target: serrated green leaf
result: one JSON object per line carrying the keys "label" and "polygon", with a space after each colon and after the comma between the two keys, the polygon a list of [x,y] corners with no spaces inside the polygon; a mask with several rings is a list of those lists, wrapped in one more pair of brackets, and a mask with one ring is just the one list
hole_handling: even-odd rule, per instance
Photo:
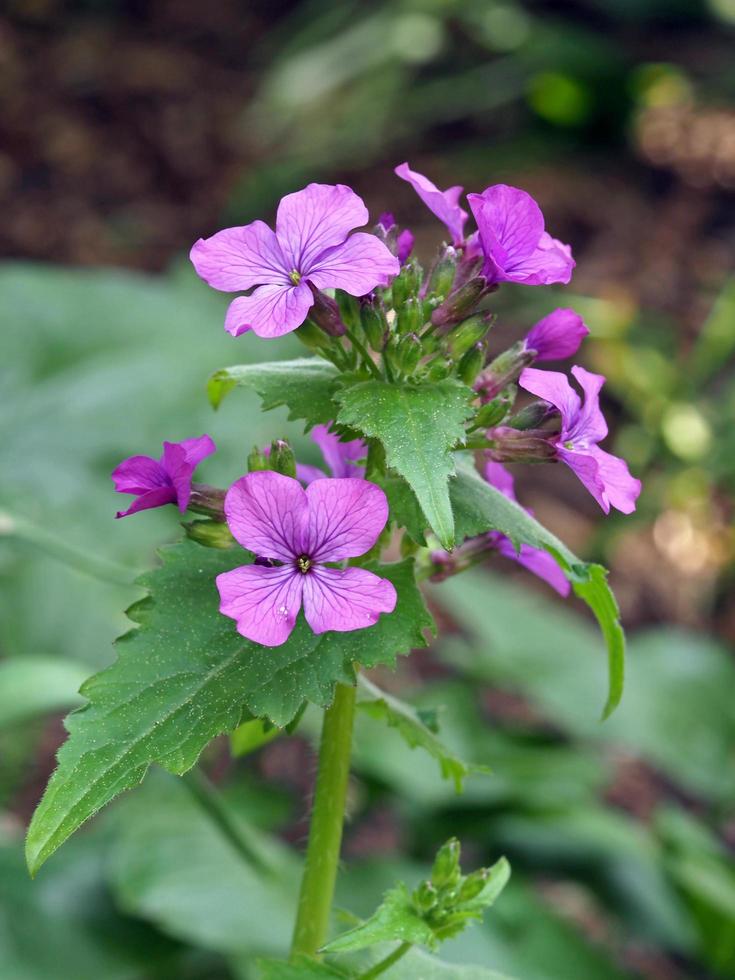
{"label": "serrated green leaf", "polygon": [[213,407],[218,408],[224,398],[234,387],[241,386],[253,389],[261,397],[263,410],[268,410],[284,405],[289,409],[289,419],[304,419],[309,427],[319,423],[326,423],[334,419],[337,409],[333,399],[339,374],[335,366],[325,360],[316,357],[264,363],[237,365],[217,371],[209,380],[207,387],[208,397]]}
{"label": "serrated green leaf", "polygon": [[344,933],[326,945],[322,950],[327,953],[348,952],[365,948],[380,943],[395,940],[434,947],[436,942],[433,930],[414,909],[409,890],[404,883],[400,882],[385,894],[379,907],[371,917],[358,926]]}
{"label": "serrated green leaf", "polygon": [[423,749],[439,763],[441,773],[444,778],[453,780],[457,794],[462,791],[464,779],[472,773],[490,773],[488,767],[465,762],[448,749],[422,719],[419,713],[408,704],[382,690],[361,674],[358,680],[358,698],[357,707],[374,718],[385,721],[389,725],[397,730],[410,747]]}
{"label": "serrated green leaf", "polygon": [[59,845],[86,820],[118,794],[140,782],[153,761],[177,775],[189,769],[212,737],[236,728],[244,708],[282,728],[290,722],[306,699],[325,707],[332,699],[335,682],[354,683],[352,662],[393,664],[396,656],[426,643],[421,630],[433,624],[414,581],[412,561],[373,568],[394,583],[398,594],[397,609],[370,628],[350,633],[313,634],[301,615],[287,644],[269,650],[238,635],[232,622],[220,614],[215,578],[218,573],[248,562],[246,551],[205,549],[187,540],[162,550],[163,565],[139,580],[150,593],[127,613],[140,626],[118,640],[118,661],[85,683],[81,692],[90,702],[67,719],[69,738],[58,754],[59,764],[28,829],[27,860],[33,874]]}
{"label": "serrated green leaf", "polygon": [[575,593],[587,603],[597,620],[607,645],[609,682],[607,699],[602,717],[607,718],[619,703],[622,696],[624,679],[625,641],[616,600],[607,582],[607,570],[601,565],[584,562],[522,507],[485,481],[465,459],[458,463],[458,475],[451,483],[451,497],[455,515],[458,541],[491,530],[498,530],[510,538],[517,550],[523,544],[549,552],[555,559],[571,583]]}
{"label": "serrated green leaf", "polygon": [[335,399],[342,405],[336,421],[357,429],[365,436],[378,439],[385,449],[387,464],[405,478],[414,491],[428,522],[445,548],[452,548],[455,540],[454,521],[449,496],[448,479],[455,472],[451,448],[465,437],[463,423],[471,413],[469,402],[472,392],[456,380],[447,379],[436,383],[398,385],[378,380],[370,380],[339,390]]}

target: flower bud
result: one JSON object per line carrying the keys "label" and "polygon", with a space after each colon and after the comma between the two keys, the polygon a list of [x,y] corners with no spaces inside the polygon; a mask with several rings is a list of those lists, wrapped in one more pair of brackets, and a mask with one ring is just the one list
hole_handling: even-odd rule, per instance
{"label": "flower bud", "polygon": [[357,327],[360,322],[360,307],[358,299],[345,291],[339,289],[335,291],[335,298],[340,314],[342,321],[351,328]]}
{"label": "flower bud", "polygon": [[486,354],[484,343],[477,343],[465,353],[460,360],[458,365],[457,372],[458,377],[468,386],[472,385],[484,364]]}
{"label": "flower bud", "polygon": [[487,282],[483,276],[475,276],[462,286],[454,290],[443,303],[434,310],[431,317],[432,323],[440,327],[446,327],[464,320],[475,312],[477,305],[487,291]]}
{"label": "flower bud", "polygon": [[452,246],[444,245],[438,255],[430,274],[428,292],[436,294],[442,297],[447,297],[451,291],[455,276],[458,259],[457,250]]}
{"label": "flower bud", "polygon": [[431,875],[431,882],[438,891],[453,887],[457,884],[461,876],[461,872],[459,863],[461,846],[457,838],[451,838],[439,849],[433,865]]}
{"label": "flower bud", "polygon": [[485,429],[497,426],[504,420],[512,404],[510,399],[502,395],[481,406],[473,422],[473,429]]}
{"label": "flower bud", "polygon": [[467,876],[462,882],[459,888],[457,896],[457,902],[460,903],[471,901],[481,894],[487,883],[489,876],[489,869],[481,868]]}
{"label": "flower bud", "polygon": [[188,538],[206,547],[221,549],[227,549],[233,545],[234,539],[226,523],[213,520],[197,520],[189,522],[181,522]]}
{"label": "flower bud", "polygon": [[451,354],[455,359],[459,358],[475,344],[485,337],[496,317],[490,314],[476,314],[460,323],[447,337],[447,345]]}
{"label": "flower bud", "polygon": [[335,301],[309,283],[314,299],[314,303],[309,312],[309,318],[322,330],[331,337],[338,337],[345,334],[346,328],[341,318],[339,307]]}
{"label": "flower bud", "polygon": [[418,262],[415,258],[408,261],[391,283],[391,289],[394,309],[399,310],[409,297],[415,297],[420,289],[422,276],[422,271]]}
{"label": "flower bud", "polygon": [[408,298],[401,308],[398,314],[398,332],[402,334],[411,332],[415,333],[420,329],[423,324],[423,303],[414,296]]}
{"label": "flower bud", "polygon": [[[519,412],[510,420],[508,424],[515,429],[524,430],[535,428],[539,428],[542,424],[555,417],[560,423],[560,417],[557,409],[544,401],[534,401]],[[559,431],[558,428],[553,431]]]}
{"label": "flower bud", "polygon": [[400,371],[407,375],[411,375],[416,368],[423,354],[423,349],[421,341],[416,333],[409,333],[402,337],[398,343],[396,351],[396,362]]}
{"label": "flower bud", "polygon": [[373,350],[379,351],[383,349],[388,331],[388,326],[382,306],[376,302],[368,302],[361,307],[361,325],[368,343]]}
{"label": "flower bud", "polygon": [[301,326],[295,331],[295,335],[305,346],[311,350],[318,351],[330,346],[331,340],[323,331],[319,329],[313,321],[307,318]]}
{"label": "flower bud", "polygon": [[474,387],[483,402],[490,401],[509,384],[516,381],[523,369],[534,361],[534,353],[525,349],[523,341],[520,341],[492,361],[477,380]]}
{"label": "flower bud", "polygon": [[269,459],[271,469],[283,475],[296,478],[296,461],[293,451],[287,442],[283,440],[275,440],[271,443]]}
{"label": "flower bud", "polygon": [[553,461],[556,457],[556,449],[553,441],[557,437],[554,433],[541,429],[531,429],[522,431],[506,426],[498,426],[488,431],[487,438],[495,444],[487,452],[488,457],[495,462],[507,463],[514,462],[539,463]]}
{"label": "flower bud", "polygon": [[247,458],[248,471],[253,472],[267,470],[271,468],[268,456],[259,447],[254,446]]}
{"label": "flower bud", "polygon": [[419,915],[425,915],[435,908],[438,902],[438,894],[434,885],[429,881],[423,881],[414,891],[412,897],[414,906]]}
{"label": "flower bud", "polygon": [[203,514],[221,522],[225,521],[224,508],[225,491],[206,484],[192,483],[188,509]]}
{"label": "flower bud", "polygon": [[446,379],[451,373],[455,363],[450,359],[441,356],[437,356],[428,367],[426,373],[427,379],[431,381],[440,381]]}

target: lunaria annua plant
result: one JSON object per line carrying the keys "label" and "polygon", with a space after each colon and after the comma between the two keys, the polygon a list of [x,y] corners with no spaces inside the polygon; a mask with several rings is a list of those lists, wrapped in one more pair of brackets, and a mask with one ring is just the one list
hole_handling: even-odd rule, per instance
{"label": "lunaria annua plant", "polygon": [[[234,338],[250,330],[264,341],[292,332],[309,350],[299,359],[224,368],[211,377],[208,391],[214,407],[236,386],[255,389],[266,410],[283,404],[310,431],[324,458],[323,468],[300,464],[285,440],[252,449],[245,475],[234,458],[229,490],[193,482],[196,467],[216,449],[209,435],[165,443],[160,460],[141,455],[123,461],[113,473],[115,490],[135,498],[118,518],[170,503],[201,516],[185,524],[186,537],[161,551],[162,565],[140,579],[148,597],[128,610],[136,628],[119,640],[117,663],[84,684],[85,707],[68,718],[69,738],[28,833],[27,856],[33,874],[72,832],[117,794],[139,782],[152,762],[180,775],[192,767],[209,740],[246,722],[293,732],[308,702],[324,709],[319,765],[292,949],[292,968],[309,963],[305,976],[377,976],[418,944],[433,948],[483,913],[499,894],[510,871],[505,861],[463,877],[454,839],[440,848],[431,877],[411,890],[401,884],[389,892],[373,917],[327,943],[344,814],[354,709],[366,705],[393,725],[398,704],[359,673],[428,644],[434,624],[417,585],[423,580],[441,581],[492,557],[518,563],[561,595],[581,596],[598,619],[610,657],[606,716],[622,696],[624,639],[604,568],[580,560],[517,501],[508,463],[565,463],[604,511],[633,512],[641,487],[622,460],[599,448],[608,431],[598,403],[603,378],[574,365],[571,376],[535,365],[574,357],[588,330],[577,312],[563,306],[542,319],[506,351],[494,349],[492,299],[503,282],[540,286],[569,283],[575,265],[570,247],[547,233],[539,206],[528,193],[499,184],[466,198],[477,229],[469,234],[459,186],[443,191],[405,163],[396,168],[448,232],[427,269],[412,254],[413,236],[386,212],[367,233],[368,211],[349,186],[314,184],[282,198],[273,229],[262,221],[221,231],[194,244],[190,256],[197,274],[213,288],[234,294],[224,326]],[[413,746],[429,746],[459,790],[469,769],[447,753],[416,712],[403,704],[399,729]],[[361,961],[344,955],[393,940],[387,955]],[[519,388],[533,397],[515,409]]]}

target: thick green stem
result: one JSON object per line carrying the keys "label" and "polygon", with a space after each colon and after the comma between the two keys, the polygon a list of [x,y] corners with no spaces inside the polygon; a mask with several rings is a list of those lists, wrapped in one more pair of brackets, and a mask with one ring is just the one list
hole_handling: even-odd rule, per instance
{"label": "thick green stem", "polygon": [[293,956],[299,955],[315,956],[326,941],[340,852],[350,761],[355,702],[355,687],[337,684],[333,705],[324,712],[317,775],[306,856],[291,952]]}
{"label": "thick green stem", "polygon": [[394,951],[366,972],[359,975],[358,980],[370,980],[381,975],[405,955],[412,947],[411,942],[402,942]]}

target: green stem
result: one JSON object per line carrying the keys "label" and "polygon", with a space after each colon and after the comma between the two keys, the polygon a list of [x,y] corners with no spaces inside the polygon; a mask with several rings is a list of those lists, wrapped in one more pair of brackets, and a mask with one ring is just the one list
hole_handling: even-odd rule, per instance
{"label": "green stem", "polygon": [[347,329],[346,335],[355,350],[359,352],[366,366],[377,380],[381,380],[381,376],[379,371],[366,348],[354,334],[351,330]]}
{"label": "green stem", "polygon": [[369,980],[382,974],[404,956],[412,947],[412,943],[408,942],[402,942],[394,951],[366,972],[358,976],[357,980]]}
{"label": "green stem", "polygon": [[326,941],[340,852],[350,761],[355,702],[355,687],[337,684],[333,704],[324,712],[317,775],[307,849],[291,952],[292,957],[298,955],[315,956]]}

